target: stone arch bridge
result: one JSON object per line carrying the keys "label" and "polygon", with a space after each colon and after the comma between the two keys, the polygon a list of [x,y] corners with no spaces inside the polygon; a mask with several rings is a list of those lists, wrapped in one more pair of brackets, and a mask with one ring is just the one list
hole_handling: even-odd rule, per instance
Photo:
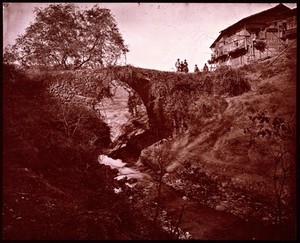
{"label": "stone arch bridge", "polygon": [[156,80],[163,80],[167,77],[174,80],[174,76],[183,77],[186,75],[193,75],[191,74],[184,74],[139,68],[131,66],[114,66],[115,67],[93,69],[58,71],[53,71],[51,74],[51,82],[49,85],[49,92],[63,103],[87,104],[91,106],[100,101],[98,98],[101,93],[113,80],[117,80],[127,84],[139,95],[145,106],[148,114],[150,130],[156,133],[162,138],[166,136],[166,127],[163,127],[163,116],[154,110],[154,106],[155,94],[150,92],[151,87]]}

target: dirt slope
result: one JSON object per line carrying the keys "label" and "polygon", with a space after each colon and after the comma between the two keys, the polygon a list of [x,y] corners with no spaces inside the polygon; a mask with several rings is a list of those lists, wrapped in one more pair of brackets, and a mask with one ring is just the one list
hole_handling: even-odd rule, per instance
{"label": "dirt slope", "polygon": [[[164,182],[172,187],[182,195],[186,195],[193,202],[197,202],[213,209],[209,214],[208,209],[192,203],[186,211],[186,215],[182,223],[189,230],[202,239],[213,239],[213,229],[215,229],[215,236],[219,239],[226,239],[231,236],[235,239],[251,239],[252,231],[263,239],[293,239],[295,235],[295,184],[295,138],[296,114],[296,50],[292,49],[270,65],[271,59],[264,63],[255,64],[241,69],[250,82],[251,90],[240,95],[232,97],[224,97],[227,103],[226,109],[218,116],[203,124],[198,133],[188,131],[170,139],[163,146],[169,153]],[[202,212],[204,218],[215,220],[219,217],[226,217],[228,227],[242,226],[228,234],[224,229],[226,222],[217,222],[213,225],[194,222],[201,217],[198,212]],[[290,136],[277,135],[277,131],[281,132],[276,123],[280,119],[282,127]],[[172,200],[166,199],[166,206],[178,208],[178,204]],[[262,134],[265,128],[271,130],[271,135]],[[264,231],[261,236],[259,227],[263,227]],[[234,219],[233,214],[243,221]],[[253,117],[261,117],[252,122]],[[244,131],[249,128],[252,133]],[[233,216],[223,216],[229,214]]]}
{"label": "dirt slope", "polygon": [[[203,132],[192,139],[187,132],[186,138],[180,138],[173,144],[178,152],[177,161],[183,162],[190,161],[196,161],[191,165],[200,167],[206,172],[222,178],[224,183],[230,183],[259,193],[263,196],[272,195],[272,179],[274,167],[270,160],[271,154],[275,149],[271,139],[263,139],[256,134],[255,140],[259,140],[260,152],[252,146],[249,145],[249,135],[244,133],[244,129],[252,125],[250,117],[262,112],[268,117],[272,118],[277,117],[281,118],[295,130],[296,98],[296,81],[295,62],[287,57],[283,57],[265,69],[267,63],[257,66],[256,70],[251,70],[246,73],[250,80],[251,87],[251,91],[235,97],[225,98],[228,105],[221,117],[203,127]],[[295,147],[295,142],[294,137],[289,145]],[[183,148],[178,150],[178,146]],[[260,154],[261,150],[265,152]]]}

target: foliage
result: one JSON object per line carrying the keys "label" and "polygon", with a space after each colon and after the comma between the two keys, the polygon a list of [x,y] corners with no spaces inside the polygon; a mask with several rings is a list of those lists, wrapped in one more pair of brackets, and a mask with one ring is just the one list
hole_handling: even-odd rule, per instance
{"label": "foliage", "polygon": [[250,137],[249,144],[255,149],[259,151],[264,147],[264,142],[268,142],[268,148],[264,152],[267,160],[272,162],[273,172],[272,178],[273,184],[273,192],[275,204],[276,219],[276,223],[281,224],[284,218],[284,213],[287,211],[293,215],[293,208],[294,208],[292,196],[294,188],[293,182],[295,175],[295,134],[294,127],[291,123],[287,122],[282,118],[277,116],[273,117],[269,116],[266,112],[260,112],[252,116],[248,116],[252,123],[251,126],[244,129],[244,133]]}
{"label": "foliage", "polygon": [[[28,76],[23,73],[9,73],[12,71],[17,72],[13,65],[5,68],[6,77],[22,77],[22,79],[17,79],[13,86],[4,85],[4,128],[3,132],[4,142],[3,165],[4,171],[3,182],[4,186],[3,221],[3,239],[48,239],[55,240],[84,239],[88,240],[125,239],[142,239],[147,238],[170,239],[168,234],[148,220],[148,215],[142,215],[140,211],[136,211],[132,199],[132,189],[126,185],[126,181],[118,181],[114,179],[117,175],[117,170],[112,170],[107,166],[99,164],[98,159],[99,153],[104,153],[110,142],[109,127],[90,109],[80,106],[60,104],[45,91],[53,77],[46,72]],[[117,195],[113,189],[122,187],[122,192]],[[147,143],[153,143],[153,139],[147,134]],[[24,223],[28,222],[24,228]]]}
{"label": "foliage", "polygon": [[89,147],[95,144],[103,146],[108,146],[110,143],[110,135],[109,137],[110,130],[108,126],[92,111],[88,109],[84,106],[80,106],[72,104],[63,104],[65,105],[52,106],[49,111],[57,114],[54,116],[52,116],[53,123],[58,129],[62,128],[67,137],[73,139],[77,140],[81,144],[87,144]]}
{"label": "foliage", "polygon": [[201,96],[200,95],[194,99],[192,104],[188,107],[187,114],[190,134],[199,134],[202,130],[205,125],[214,121],[219,118],[227,107],[227,103],[224,98],[220,97],[217,100],[216,97],[207,95]]}
{"label": "foliage", "polygon": [[10,87],[14,85],[18,82],[19,82],[25,78],[24,72],[21,71],[17,66],[12,64],[4,63],[3,66],[3,74],[4,86]]}
{"label": "foliage", "polygon": [[241,71],[227,66],[223,66],[215,71],[216,75],[214,83],[214,93],[221,95],[226,93],[229,97],[234,96],[241,95],[241,94],[250,90],[250,86],[248,82],[244,77]]}
{"label": "foliage", "polygon": [[[130,207],[125,207],[128,197],[116,195],[113,190],[116,172],[97,162],[97,157],[109,143],[109,128],[100,118],[81,107],[62,107],[47,95],[41,81],[27,80],[24,75],[22,80],[17,80],[13,87],[4,86],[4,107],[5,116],[3,122],[4,127],[3,132],[4,143],[3,168],[4,197],[3,212],[3,239],[10,239],[126,239],[130,238],[127,225],[120,222],[132,222]],[[18,77],[18,73],[10,74],[10,69],[5,68],[6,77]],[[99,140],[89,143],[93,136],[98,136]]]}
{"label": "foliage", "polygon": [[255,40],[254,46],[256,49],[262,52],[264,52],[266,48],[266,42],[258,40],[256,42]]}
{"label": "foliage", "polygon": [[244,74],[241,70],[236,70],[229,67],[223,67],[218,69],[214,72],[202,73],[198,75],[193,74],[183,75],[178,74],[171,77],[167,76],[161,78],[152,83],[150,88],[150,92],[153,97],[153,103],[154,111],[158,118],[159,122],[158,126],[164,126],[163,131],[167,133],[181,133],[190,128],[195,131],[201,129],[201,123],[211,115],[210,119],[217,114],[219,115],[227,105],[224,101],[223,97],[230,97],[240,95],[250,90],[250,85]]}
{"label": "foliage", "polygon": [[162,147],[158,145],[159,146],[154,146],[151,152],[154,153],[154,158],[155,162],[154,164],[150,163],[150,165],[152,165],[151,169],[155,172],[153,178],[157,185],[156,184],[157,190],[157,202],[153,222],[155,226],[157,223],[158,217],[161,212],[162,200],[162,194],[163,176],[165,175],[166,171],[166,166],[168,162],[166,158],[166,152]]}
{"label": "foliage", "polygon": [[38,66],[59,67],[65,69],[87,67],[102,67],[116,64],[119,58],[128,51],[123,39],[119,31],[115,20],[109,9],[102,9],[96,6],[96,5],[90,9],[82,10],[78,10],[75,5],[71,3],[65,4],[51,4],[47,7],[43,9],[35,8],[34,12],[36,15],[34,23],[27,27],[25,34],[19,36],[16,40],[15,44],[6,48],[4,56],[5,61],[13,63],[16,62],[25,67],[32,66]]}
{"label": "foliage", "polygon": [[262,65],[258,62],[252,62],[252,63],[245,65],[242,66],[237,69],[242,73],[246,73],[245,74],[249,73],[253,73],[259,71],[261,69]]}
{"label": "foliage", "polygon": [[[167,215],[163,208],[163,194],[164,178],[167,172],[167,167],[170,163],[173,158],[168,147],[170,145],[166,139],[163,139],[154,144],[143,151],[143,156],[139,157],[141,161],[150,171],[151,176],[155,184],[155,190],[154,206],[153,226],[162,225],[162,228],[168,232],[173,239],[186,239],[191,236],[186,232],[180,229],[179,226],[182,221],[185,209],[187,202],[184,203],[179,210],[178,219]],[[156,230],[155,228],[152,229]]]}

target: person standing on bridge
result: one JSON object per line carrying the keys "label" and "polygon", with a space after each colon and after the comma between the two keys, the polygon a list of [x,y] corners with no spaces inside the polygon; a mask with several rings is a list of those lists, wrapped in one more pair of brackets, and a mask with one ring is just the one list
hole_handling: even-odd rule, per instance
{"label": "person standing on bridge", "polygon": [[206,72],[210,71],[209,70],[207,65],[206,62],[203,68],[203,71]]}
{"label": "person standing on bridge", "polygon": [[180,59],[178,58],[175,64],[176,70],[178,72],[182,71],[181,70],[181,68]]}
{"label": "person standing on bridge", "polygon": [[186,73],[188,73],[189,69],[188,68],[188,64],[185,58],[183,65],[185,66],[183,66],[183,70],[182,71]]}
{"label": "person standing on bridge", "polygon": [[180,66],[180,72],[183,72],[184,70],[184,65],[183,61],[181,61]]}

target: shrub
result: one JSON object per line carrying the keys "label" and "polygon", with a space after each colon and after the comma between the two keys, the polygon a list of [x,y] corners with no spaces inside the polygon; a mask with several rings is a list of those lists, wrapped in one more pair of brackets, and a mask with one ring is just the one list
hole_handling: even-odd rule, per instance
{"label": "shrub", "polygon": [[[122,197],[114,193],[114,178],[117,174],[105,166],[98,163],[97,158],[102,149],[110,142],[109,127],[92,111],[80,106],[63,106],[48,96],[43,87],[44,82],[34,81],[34,74],[31,80],[20,74],[12,67],[6,67],[5,83],[11,77],[21,77],[25,79],[16,79],[11,92],[5,89],[4,104],[4,127],[3,132],[4,142],[3,164],[4,172],[3,180],[5,184],[3,192],[5,197],[3,213],[4,221],[3,235],[5,239],[108,239],[127,238],[122,234],[128,230],[129,225],[122,225],[118,222],[131,222],[135,220],[129,204],[127,194]],[[31,223],[25,225],[17,219],[16,214]],[[18,201],[23,193],[29,200]],[[11,212],[10,208],[19,209]],[[35,89],[29,90],[33,87],[40,87]]]}
{"label": "shrub", "polygon": [[269,78],[275,75],[276,73],[275,69],[271,67],[272,68],[266,68],[262,70],[261,69],[261,73],[260,77],[263,78]]}
{"label": "shrub", "polygon": [[274,117],[270,116],[265,112],[258,112],[249,118],[252,122],[250,126],[244,129],[244,133],[249,136],[249,145],[259,153],[263,152],[261,162],[265,160],[271,168],[272,183],[271,187],[274,201],[274,205],[275,223],[282,224],[287,218],[289,219],[293,217],[295,208],[295,199],[293,195],[295,184],[295,156],[296,152],[295,143],[295,126],[281,117]]}
{"label": "shrub", "polygon": [[11,64],[3,64],[3,77],[4,83],[3,81],[4,87],[5,88],[11,88],[17,84],[18,83],[25,79],[25,75],[23,71],[15,65]]}
{"label": "shrub", "polygon": [[195,133],[199,133],[204,125],[210,122],[211,122],[219,117],[227,107],[227,103],[224,98],[219,97],[215,96],[209,96],[205,95],[207,96],[198,96],[189,107],[188,109],[189,127],[189,131],[191,134]]}
{"label": "shrub", "polygon": [[235,69],[225,66],[220,68],[215,71],[215,77],[214,83],[213,90],[215,94],[224,95],[231,97],[240,95],[250,90],[250,85],[246,78],[242,74],[241,70]]}
{"label": "shrub", "polygon": [[62,130],[68,138],[75,140],[79,144],[90,146],[97,144],[98,146],[100,145],[104,147],[108,146],[111,141],[110,138],[110,130],[108,126],[96,113],[84,106],[77,105],[73,104],[58,104],[57,106],[53,106],[49,107],[49,118],[53,123],[56,128]]}
{"label": "shrub", "polygon": [[243,66],[237,69],[243,73],[251,72],[251,73],[259,71],[261,68],[261,64],[257,62],[253,62],[253,63],[246,65]]}
{"label": "shrub", "polygon": [[151,83],[150,94],[153,98],[153,107],[155,115],[157,115],[159,122],[158,126],[164,126],[163,132],[164,131],[177,134],[186,131],[189,126],[196,128],[198,126],[196,121],[202,119],[199,114],[204,115],[207,123],[210,115],[217,111],[219,115],[224,106],[224,100],[220,100],[220,94],[228,97],[240,95],[250,90],[250,85],[248,81],[244,76],[243,71],[230,68],[226,66],[218,69],[214,72],[201,73],[196,75],[192,74],[178,74],[158,79]]}

